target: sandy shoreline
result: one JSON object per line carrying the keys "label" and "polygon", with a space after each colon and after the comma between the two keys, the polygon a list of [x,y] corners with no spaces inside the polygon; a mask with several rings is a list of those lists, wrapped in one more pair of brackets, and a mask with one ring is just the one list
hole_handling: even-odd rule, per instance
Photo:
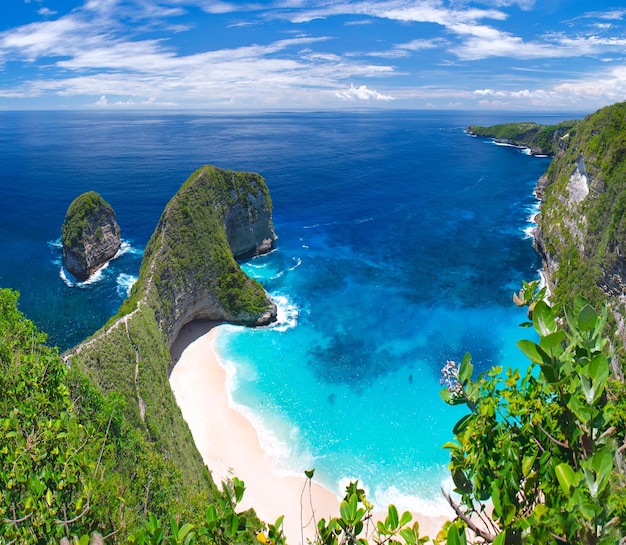
{"label": "sandy shoreline", "polygon": [[[316,520],[324,518],[328,519],[339,514],[339,498],[332,492],[313,481],[311,489],[302,494],[307,482],[306,477],[285,476],[277,475],[262,448],[255,428],[244,415],[230,406],[226,385],[227,375],[218,358],[212,343],[217,332],[213,324],[198,322],[185,327],[172,350],[173,359],[176,364],[170,376],[170,384],[182,413],[190,428],[196,445],[216,482],[236,476],[246,483],[246,492],[241,506],[242,510],[253,507],[261,519],[272,524],[281,514],[285,517],[283,527],[290,545],[306,543],[307,538],[314,538]],[[414,518],[420,521],[420,534],[434,537],[446,518],[425,516],[414,513]]]}

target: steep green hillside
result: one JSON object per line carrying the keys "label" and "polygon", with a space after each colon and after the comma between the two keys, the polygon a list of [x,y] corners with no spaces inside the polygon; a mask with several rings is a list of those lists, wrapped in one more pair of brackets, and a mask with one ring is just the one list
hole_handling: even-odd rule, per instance
{"label": "steep green hillside", "polygon": [[543,195],[539,225],[540,248],[547,262],[555,285],[555,293],[558,300],[564,300],[573,293],[582,293],[595,302],[603,297],[603,293],[618,295],[622,294],[626,270],[623,251],[626,246],[626,103],[618,103],[591,114],[571,129],[557,158],[552,162],[541,183]]}
{"label": "steep green hillside", "polygon": [[[18,311],[16,292],[0,289],[0,422],[3,428],[0,437],[0,543],[57,543],[62,536],[88,534],[94,530],[110,538],[107,543],[126,542],[125,536],[143,527],[146,513],[151,512],[164,519],[171,513],[180,513],[188,520],[198,520],[202,515],[202,507],[220,494],[212,485],[207,471],[199,466],[195,468],[195,483],[191,486],[181,477],[192,472],[187,468],[177,468],[177,461],[164,455],[166,446],[137,428],[137,422],[127,418],[127,397],[125,392],[112,391],[105,395],[76,367],[69,368],[55,350],[45,344],[46,336]],[[187,449],[193,460],[193,443],[188,434],[178,440],[189,442]],[[116,366],[117,361],[107,359],[107,365]],[[111,356],[115,351],[103,352],[102,356]]]}

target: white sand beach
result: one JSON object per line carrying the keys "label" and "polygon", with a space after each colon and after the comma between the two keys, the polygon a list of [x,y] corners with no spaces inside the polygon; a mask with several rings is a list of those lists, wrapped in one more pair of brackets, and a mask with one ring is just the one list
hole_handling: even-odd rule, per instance
{"label": "white sand beach", "polygon": [[[255,428],[245,416],[230,405],[227,390],[227,376],[212,345],[216,330],[211,324],[198,322],[187,326],[180,335],[172,351],[173,358],[176,364],[170,376],[170,384],[182,413],[190,428],[197,447],[217,483],[236,476],[247,484],[244,499],[240,506],[242,510],[253,507],[259,517],[267,523],[273,523],[280,515],[284,515],[284,531],[290,545],[304,544],[315,536],[315,522],[322,518],[328,519],[339,514],[339,498],[333,492],[314,482],[309,491],[304,473],[299,477],[278,475],[262,448]],[[422,516],[414,513],[414,518],[420,521],[420,534],[434,537],[447,518]]]}

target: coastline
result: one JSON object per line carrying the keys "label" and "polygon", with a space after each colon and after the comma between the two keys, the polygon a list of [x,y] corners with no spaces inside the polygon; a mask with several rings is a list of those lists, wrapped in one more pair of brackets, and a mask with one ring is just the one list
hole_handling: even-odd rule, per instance
{"label": "coastline", "polygon": [[[175,364],[170,376],[170,385],[202,458],[211,471],[216,484],[235,476],[245,482],[246,489],[240,510],[254,508],[259,518],[267,523],[273,523],[279,516],[284,515],[283,530],[290,545],[302,544],[315,537],[316,523],[322,518],[328,519],[339,515],[340,498],[334,493],[313,480],[309,487],[306,477],[278,475],[273,469],[271,461],[263,450],[254,426],[243,414],[232,407],[227,389],[227,374],[213,346],[217,330],[214,323],[196,322],[184,327],[172,349],[172,357]],[[413,513],[413,520],[419,522],[421,535],[435,536],[448,517]],[[385,509],[374,517],[386,517],[386,506],[376,506]]]}

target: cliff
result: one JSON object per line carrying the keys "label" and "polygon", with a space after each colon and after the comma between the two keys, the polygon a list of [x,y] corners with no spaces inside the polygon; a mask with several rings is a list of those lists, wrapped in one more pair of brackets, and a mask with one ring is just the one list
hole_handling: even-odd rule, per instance
{"label": "cliff", "polygon": [[573,127],[561,139],[559,152],[538,185],[538,193],[542,201],[536,236],[537,244],[555,288],[555,294],[558,300],[579,293],[595,301],[605,296],[622,296],[626,282],[626,256],[624,252],[626,235],[626,103],[617,103],[587,116]]}
{"label": "cliff", "polygon": [[529,149],[532,155],[555,155],[558,151],[561,138],[575,125],[577,121],[566,121],[556,125],[546,126],[531,122],[512,123],[487,126],[470,125],[466,130],[469,135],[491,138],[496,142],[503,143],[522,148]]}
{"label": "cliff", "polygon": [[266,252],[273,248],[275,237],[271,215],[271,201],[265,181],[258,174],[226,171],[206,165],[193,173],[167,205],[145,250],[138,280],[130,296],[107,325],[93,336],[65,354],[66,361],[86,374],[104,393],[117,392],[126,400],[125,415],[180,471],[184,484],[197,490],[213,485],[170,390],[168,378],[172,365],[170,350],[181,328],[188,322],[201,319],[235,323],[253,326],[267,324],[276,319],[276,307],[262,287],[242,272],[235,257]]}
{"label": "cliff", "polygon": [[117,223],[115,213],[112,208],[98,193],[91,191],[78,196],[68,207],[62,229],[63,258],[66,269],[80,280],[85,280],[115,256],[121,246],[120,229]]}

